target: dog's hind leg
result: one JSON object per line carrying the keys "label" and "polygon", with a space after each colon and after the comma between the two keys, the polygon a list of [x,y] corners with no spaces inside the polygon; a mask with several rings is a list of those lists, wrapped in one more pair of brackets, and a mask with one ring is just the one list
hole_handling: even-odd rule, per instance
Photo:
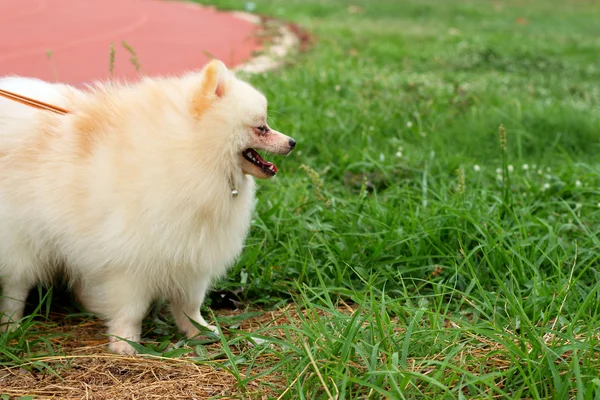
{"label": "dog's hind leg", "polygon": [[12,322],[13,326],[17,326],[20,319],[23,317],[27,296],[31,288],[45,275],[40,272],[44,270],[43,265],[43,261],[37,258],[35,249],[26,240],[22,240],[21,236],[16,233],[12,235],[2,235],[2,241],[0,241],[0,257],[2,260],[0,263],[0,285],[2,288],[2,295],[0,298],[0,331],[6,331]]}
{"label": "dog's hind leg", "polygon": [[13,277],[5,277],[2,281],[2,296],[0,299],[0,332],[8,329],[11,323],[17,326],[18,322],[23,316],[25,306],[25,302],[30,289],[36,282],[23,279],[16,279]]}

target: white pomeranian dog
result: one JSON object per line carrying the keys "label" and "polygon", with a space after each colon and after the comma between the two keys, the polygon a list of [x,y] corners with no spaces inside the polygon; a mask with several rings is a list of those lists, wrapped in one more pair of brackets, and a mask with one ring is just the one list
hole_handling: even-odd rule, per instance
{"label": "white pomeranian dog", "polygon": [[135,85],[98,85],[85,92],[70,86],[17,77],[0,78],[0,88],[70,110],[63,115],[30,107],[0,96],[0,277],[2,289],[0,308],[4,329],[22,318],[28,292],[37,282],[50,283],[56,275],[65,275],[79,300],[89,310],[105,318],[110,336],[109,350],[117,353],[134,354],[134,348],[124,340],[139,341],[142,320],[154,298],[168,299],[177,326],[190,338],[199,332],[190,319],[214,331],[200,314],[200,307],[212,282],[222,276],[240,254],[250,225],[255,198],[254,177],[266,179],[275,176],[277,168],[258,154],[256,149],[287,155],[296,146],[293,139],[270,128],[267,122],[267,100],[258,90],[235,77],[221,61],[213,60],[202,71],[175,78],[146,79]]}

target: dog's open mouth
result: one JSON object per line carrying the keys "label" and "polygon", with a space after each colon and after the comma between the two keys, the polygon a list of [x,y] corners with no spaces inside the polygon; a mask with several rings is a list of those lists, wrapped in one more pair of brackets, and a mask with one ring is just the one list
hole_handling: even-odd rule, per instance
{"label": "dog's open mouth", "polygon": [[243,166],[244,172],[245,172],[258,178],[271,178],[277,173],[277,169],[276,165],[270,162],[266,161],[259,155],[257,151],[251,148],[243,150],[242,154],[243,158],[252,166]]}

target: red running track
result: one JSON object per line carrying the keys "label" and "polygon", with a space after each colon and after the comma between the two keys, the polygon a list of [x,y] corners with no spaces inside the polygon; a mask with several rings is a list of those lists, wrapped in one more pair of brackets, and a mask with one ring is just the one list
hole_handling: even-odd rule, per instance
{"label": "red running track", "polygon": [[[161,0],[0,0],[0,75],[18,75],[79,85],[95,80],[106,80],[110,77],[109,68],[110,47],[113,42],[115,51],[114,79],[132,81],[137,79],[140,73],[147,75],[173,75],[200,68],[212,57],[219,58],[230,67],[238,65],[249,59],[260,46],[256,38],[257,27],[252,23],[228,13],[186,2]],[[136,51],[141,69],[139,74],[130,60],[131,55],[122,44],[123,40]]]}

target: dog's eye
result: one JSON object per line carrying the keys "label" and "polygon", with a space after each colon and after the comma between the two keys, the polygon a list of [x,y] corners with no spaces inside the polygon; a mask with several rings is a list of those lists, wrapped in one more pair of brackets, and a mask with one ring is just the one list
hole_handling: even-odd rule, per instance
{"label": "dog's eye", "polygon": [[268,129],[265,125],[261,125],[256,128],[261,134],[266,134],[268,130]]}

